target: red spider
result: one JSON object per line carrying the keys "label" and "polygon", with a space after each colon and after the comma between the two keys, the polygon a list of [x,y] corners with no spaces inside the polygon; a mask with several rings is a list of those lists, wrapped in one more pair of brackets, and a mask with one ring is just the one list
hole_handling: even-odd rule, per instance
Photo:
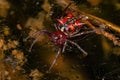
{"label": "red spider", "polygon": [[32,48],[32,47],[35,43],[41,36],[41,33],[43,33],[47,35],[48,35],[52,42],[56,44],[58,47],[59,45],[59,49],[56,56],[55,57],[49,69],[50,71],[51,69],[54,65],[60,53],[63,53],[65,50],[67,42],[68,43],[70,43],[76,46],[80,51],[86,55],[89,54],[84,50],[76,43],[70,40],[70,38],[72,38],[83,35],[84,34],[88,34],[92,32],[96,32],[93,30],[84,32],[80,32],[81,27],[87,23],[85,23],[81,22],[81,20],[74,17],[72,13],[70,12],[69,11],[65,17],[62,16],[61,18],[57,19],[58,23],[56,24],[55,25],[56,31],[52,33],[52,32],[47,31],[49,30],[40,30],[34,33],[26,38],[25,41],[29,38],[35,35],[39,35],[33,42],[29,50],[30,52]]}

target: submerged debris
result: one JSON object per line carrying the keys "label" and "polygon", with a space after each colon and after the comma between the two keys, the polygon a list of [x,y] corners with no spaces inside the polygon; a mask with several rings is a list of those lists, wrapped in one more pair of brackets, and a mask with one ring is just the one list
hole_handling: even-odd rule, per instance
{"label": "submerged debris", "polygon": [[39,80],[43,77],[43,73],[39,72],[39,70],[35,69],[36,70],[31,70],[31,72],[29,76],[32,77],[32,80]]}
{"label": "submerged debris", "polygon": [[[11,31],[10,33],[10,28],[5,26],[0,26],[1,27],[0,42],[0,80],[15,80],[19,78],[20,79],[22,79],[27,80],[27,76],[25,75],[18,76],[20,75],[18,74],[22,73],[20,72],[24,70],[22,67],[25,63],[27,61],[26,57],[25,57],[23,52],[17,49],[17,48],[20,44],[18,40],[14,39],[13,39],[10,37],[9,37],[10,35]],[[8,39],[5,38],[8,37],[10,38],[6,38]]]}
{"label": "submerged debris", "polygon": [[8,50],[12,48],[14,49],[15,48],[19,45],[19,42],[15,40],[8,40],[8,43],[3,46],[4,51],[5,50]]}
{"label": "submerged debris", "polygon": [[7,14],[10,7],[10,3],[6,0],[0,0],[0,17],[7,17]]}

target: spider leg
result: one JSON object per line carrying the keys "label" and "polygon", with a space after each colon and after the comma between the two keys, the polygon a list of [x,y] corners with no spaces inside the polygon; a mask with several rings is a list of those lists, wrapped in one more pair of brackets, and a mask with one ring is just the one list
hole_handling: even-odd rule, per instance
{"label": "spider leg", "polygon": [[59,49],[51,65],[48,71],[49,72],[52,68],[56,62],[56,61],[58,57],[61,52],[61,48],[59,48]]}
{"label": "spider leg", "polygon": [[[95,26],[91,24],[88,20],[84,20],[83,22],[88,25],[91,29],[95,30],[97,28]],[[103,26],[105,26],[106,25],[99,25],[99,28],[100,29],[104,29]],[[100,30],[98,30],[97,29],[96,33],[99,34],[101,33]],[[100,26],[101,26],[102,26],[101,28]]]}
{"label": "spider leg", "polygon": [[24,39],[23,41],[26,41],[30,38],[41,32],[42,31],[39,31],[35,32]]}
{"label": "spider leg", "polygon": [[74,35],[72,35],[69,37],[71,38],[83,35],[96,32],[96,30],[91,30],[89,31],[82,32]]}
{"label": "spider leg", "polygon": [[67,41],[74,45],[81,51],[86,55],[89,54],[84,50],[76,43],[72,41],[67,39]]}
{"label": "spider leg", "polygon": [[38,34],[38,37],[34,40],[29,49],[29,51],[30,53],[33,46],[38,40],[41,36],[42,33],[43,35],[43,33],[48,35],[50,37],[52,33],[51,33],[46,30],[40,30],[36,32],[35,32],[27,37],[27,38],[24,39],[24,41],[28,41],[26,40]]}
{"label": "spider leg", "polygon": [[26,41],[30,38],[38,34],[43,33],[47,34],[49,36],[52,34],[46,30],[40,30],[38,31],[37,31],[25,38],[23,41]]}
{"label": "spider leg", "polygon": [[83,22],[89,26],[90,28],[95,29],[95,26],[91,24],[88,20],[84,20],[81,22]]}
{"label": "spider leg", "polygon": [[62,53],[64,52],[67,44],[67,42],[66,40],[63,46]]}
{"label": "spider leg", "polygon": [[39,34],[37,38],[34,40],[29,49],[29,51],[30,53],[33,46],[38,40],[41,36],[41,34]]}

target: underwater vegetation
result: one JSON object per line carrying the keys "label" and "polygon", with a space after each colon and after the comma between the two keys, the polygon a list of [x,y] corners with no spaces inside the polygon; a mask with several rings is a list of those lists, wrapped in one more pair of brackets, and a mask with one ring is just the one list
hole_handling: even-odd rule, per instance
{"label": "underwater vegetation", "polygon": [[[0,80],[120,80],[120,14],[120,0],[0,0]],[[55,36],[49,37],[46,35],[42,35],[36,42],[31,49],[31,52],[29,52],[29,49],[34,40],[38,38],[39,34],[33,36],[30,35],[32,34],[38,31],[38,32],[42,30],[47,30],[47,32],[56,32],[55,23],[57,27],[61,32],[54,33],[58,35],[64,33],[64,38],[59,38],[61,41],[55,39]],[[69,18],[72,19],[66,25],[75,21],[77,25],[77,30],[75,26],[70,27],[66,26],[60,26],[57,20],[61,21],[66,19],[66,13],[70,11],[74,17]],[[73,37],[73,34],[75,34],[78,33],[75,38],[69,39],[74,42],[73,45],[71,43],[67,43],[63,53],[61,51],[59,57],[55,58],[60,46],[53,43],[56,43],[60,45],[64,43],[64,39],[68,39],[68,37]],[[91,31],[91,29],[93,33],[88,33],[81,36],[82,32]],[[24,42],[24,39],[29,36],[32,36],[28,40]],[[76,18],[81,20],[77,22],[83,24],[81,25],[77,24]],[[55,59],[55,62],[53,66],[51,65]],[[86,57],[83,51],[87,52]],[[85,50],[81,51],[80,47]],[[52,44],[51,39],[54,39]],[[68,5],[71,3],[70,7]],[[78,26],[83,26],[79,28]],[[74,44],[76,43],[79,45]]]}

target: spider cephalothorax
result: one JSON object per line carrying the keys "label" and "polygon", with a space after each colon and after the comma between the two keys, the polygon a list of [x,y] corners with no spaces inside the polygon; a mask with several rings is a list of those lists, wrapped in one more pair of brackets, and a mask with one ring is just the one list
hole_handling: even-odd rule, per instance
{"label": "spider cephalothorax", "polygon": [[62,32],[59,30],[55,32],[51,35],[51,41],[57,44],[57,45],[61,45],[64,44],[67,37],[67,35],[66,35]]}

